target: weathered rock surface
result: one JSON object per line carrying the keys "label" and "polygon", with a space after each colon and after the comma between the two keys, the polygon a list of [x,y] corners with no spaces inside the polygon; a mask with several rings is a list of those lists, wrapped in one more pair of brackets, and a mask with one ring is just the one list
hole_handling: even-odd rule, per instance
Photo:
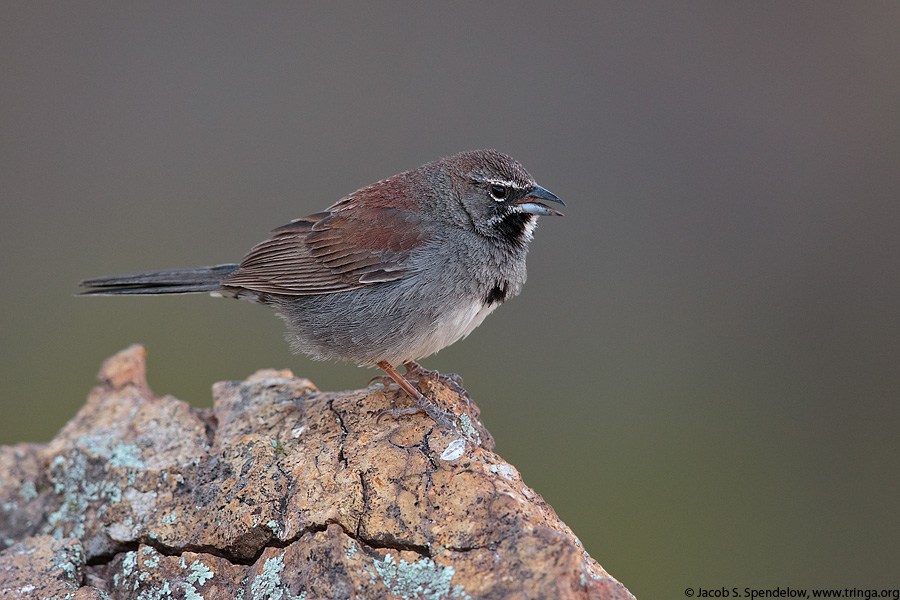
{"label": "weathered rock surface", "polygon": [[173,397],[154,397],[145,380],[144,348],[136,345],[107,360],[85,406],[51,443],[0,447],[0,598],[156,599],[171,598],[317,599],[322,598],[633,598],[629,592],[585,552],[577,538],[542,498],[523,483],[516,469],[491,451],[493,441],[478,418],[478,410],[462,389],[444,378],[423,378],[419,386],[444,408],[463,416],[462,434],[440,430],[424,415],[378,418],[394,398],[401,407],[409,403],[394,386],[336,393],[320,393],[313,384],[286,371],[260,371],[245,381],[215,384],[213,409],[196,409]]}

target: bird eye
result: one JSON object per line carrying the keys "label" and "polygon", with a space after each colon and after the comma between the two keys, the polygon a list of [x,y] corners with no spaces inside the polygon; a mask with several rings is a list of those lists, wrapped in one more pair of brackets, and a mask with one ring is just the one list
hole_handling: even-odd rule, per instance
{"label": "bird eye", "polygon": [[509,191],[507,187],[502,185],[492,184],[490,187],[490,195],[494,200],[501,201],[505,200],[508,196]]}

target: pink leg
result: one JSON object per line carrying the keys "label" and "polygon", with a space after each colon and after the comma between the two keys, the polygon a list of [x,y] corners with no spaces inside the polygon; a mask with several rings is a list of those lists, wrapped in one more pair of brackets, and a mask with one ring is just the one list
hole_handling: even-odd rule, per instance
{"label": "pink leg", "polygon": [[403,390],[407,392],[417,404],[417,408],[413,409],[393,409],[384,413],[390,413],[396,417],[402,414],[412,414],[416,412],[424,412],[438,424],[445,427],[455,429],[453,422],[456,418],[453,414],[442,410],[436,405],[424,396],[402,375],[391,365],[385,361],[380,361],[377,365],[400,386]]}

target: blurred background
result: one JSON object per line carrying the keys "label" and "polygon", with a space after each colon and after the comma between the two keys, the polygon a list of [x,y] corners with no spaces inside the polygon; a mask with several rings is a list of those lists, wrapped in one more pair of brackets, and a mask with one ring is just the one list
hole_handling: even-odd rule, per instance
{"label": "blurred background", "polygon": [[5,2],[0,21],[0,244],[3,290],[0,299],[0,444],[48,440],[82,405],[103,359],[134,342],[146,344],[153,390],[208,407],[212,382],[245,377],[261,367],[289,368],[327,390],[363,388],[375,372],[290,355],[280,323],[267,308],[201,296],[158,298],[75,298],[77,281],[102,274],[237,261],[273,227],[323,208],[358,187],[457,151],[493,146],[514,156],[569,205],[564,219],[543,218],[531,248],[526,289],[465,340],[422,362],[426,367],[462,375],[503,455],[581,537],[588,551],[640,598],[677,598],[686,587],[898,587],[900,449],[900,4],[887,2],[553,2],[318,4]]}

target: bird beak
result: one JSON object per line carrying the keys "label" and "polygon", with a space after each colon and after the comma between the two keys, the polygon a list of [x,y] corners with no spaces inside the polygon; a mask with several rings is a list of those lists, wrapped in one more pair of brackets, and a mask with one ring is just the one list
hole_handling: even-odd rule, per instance
{"label": "bird beak", "polygon": [[563,213],[550,208],[537,200],[544,200],[557,203],[565,206],[564,202],[551,192],[535,184],[529,191],[526,196],[515,202],[520,211],[541,216],[551,216],[549,215],[563,216]]}

